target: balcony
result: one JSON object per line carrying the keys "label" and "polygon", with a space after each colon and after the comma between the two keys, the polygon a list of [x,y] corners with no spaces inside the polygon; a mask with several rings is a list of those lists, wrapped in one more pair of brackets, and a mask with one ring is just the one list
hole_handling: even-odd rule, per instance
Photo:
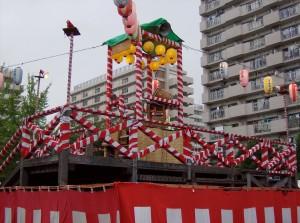
{"label": "balcony", "polygon": [[190,107],[184,107],[183,109],[185,116],[190,116],[194,114],[194,110],[193,106],[188,106]]}
{"label": "balcony", "polygon": [[[185,96],[192,95],[194,93],[193,88],[185,86],[183,86],[183,91]],[[173,95],[177,95],[178,93],[177,88],[171,88],[173,89],[169,89],[169,92]]]}
{"label": "balcony", "polygon": [[183,102],[186,104],[190,105],[194,104],[194,99],[192,98],[186,97],[184,95],[183,99]]}
{"label": "balcony", "polygon": [[274,32],[269,34],[265,36],[266,44],[266,46],[270,46],[280,43],[282,41],[281,36],[281,35],[280,31],[276,31],[278,32]]}

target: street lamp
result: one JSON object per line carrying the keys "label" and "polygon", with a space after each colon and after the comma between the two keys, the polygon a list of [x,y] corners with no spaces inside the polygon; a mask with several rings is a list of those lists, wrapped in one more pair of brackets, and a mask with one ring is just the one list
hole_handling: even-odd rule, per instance
{"label": "street lamp", "polygon": [[40,69],[39,74],[34,76],[34,77],[38,79],[37,82],[38,83],[37,88],[37,97],[36,106],[36,110],[38,110],[39,101],[40,97],[39,93],[40,91],[40,80],[45,78],[46,80],[48,77],[48,72],[43,71],[45,70]]}

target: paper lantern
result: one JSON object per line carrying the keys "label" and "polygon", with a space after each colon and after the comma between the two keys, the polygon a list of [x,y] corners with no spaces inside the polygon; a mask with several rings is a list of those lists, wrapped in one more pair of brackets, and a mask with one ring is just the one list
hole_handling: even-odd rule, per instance
{"label": "paper lantern", "polygon": [[119,56],[114,59],[116,63],[117,62],[119,64],[123,61],[123,57],[120,53]]}
{"label": "paper lantern", "polygon": [[3,73],[0,72],[0,89],[1,91],[4,87],[4,77]]}
{"label": "paper lantern", "polygon": [[151,64],[150,62],[149,66],[152,71],[157,71],[159,69],[160,65],[158,61],[151,61]]}
{"label": "paper lantern", "polygon": [[163,56],[164,55],[166,51],[166,47],[164,45],[160,44],[155,47],[155,52],[157,56]]}
{"label": "paper lantern", "polygon": [[136,46],[133,44],[131,44],[128,50],[130,54],[135,54],[136,52]]}
{"label": "paper lantern", "polygon": [[113,60],[116,60],[121,56],[120,53],[115,53],[117,54],[113,54],[112,57]]}
{"label": "paper lantern", "polygon": [[161,66],[162,64],[162,66],[166,65],[168,61],[167,60],[166,58],[162,56],[162,57],[159,58],[159,62]]}
{"label": "paper lantern", "polygon": [[242,87],[246,87],[248,85],[249,81],[249,73],[247,69],[243,69],[241,70],[240,71],[239,77],[240,79],[240,84]]}
{"label": "paper lantern", "polygon": [[227,78],[228,76],[228,63],[226,62],[221,62],[219,65],[220,75],[221,73],[222,78]]}
{"label": "paper lantern", "polygon": [[152,94],[154,94],[155,90],[159,88],[159,80],[154,79],[152,82]]}
{"label": "paper lantern", "polygon": [[23,71],[21,67],[16,67],[13,71],[13,81],[16,85],[20,85],[22,81]]}
{"label": "paper lantern", "polygon": [[171,64],[172,65],[176,63],[177,61],[177,57],[166,57],[167,63]]}
{"label": "paper lantern", "polygon": [[148,41],[144,43],[142,49],[143,47],[143,49],[146,53],[150,53],[153,52],[154,48],[154,45],[152,41]]}
{"label": "paper lantern", "polygon": [[135,58],[133,54],[132,56],[131,54],[126,57],[126,62],[131,65],[132,64],[135,62]]}
{"label": "paper lantern", "polygon": [[125,32],[129,35],[133,35],[136,31],[138,27],[137,28],[137,24],[135,24],[131,26],[125,26]]}
{"label": "paper lantern", "polygon": [[127,5],[124,7],[118,7],[118,14],[123,17],[128,17],[132,12],[132,1],[129,1]]}
{"label": "paper lantern", "polygon": [[267,94],[271,94],[273,91],[273,82],[271,77],[269,76],[268,76],[263,79],[264,87],[264,92]]}
{"label": "paper lantern", "polygon": [[166,53],[166,56],[168,60],[175,60],[173,59],[177,58],[177,51],[173,48],[169,48]]}
{"label": "paper lantern", "polygon": [[143,59],[141,62],[141,67],[143,71],[146,67],[145,62]]}
{"label": "paper lantern", "polygon": [[129,1],[133,1],[131,0],[114,0],[114,3],[117,7],[122,8],[126,6],[127,4],[128,6]]}
{"label": "paper lantern", "polygon": [[123,22],[124,26],[131,26],[137,23],[137,16],[136,11],[135,4],[133,1],[132,6],[132,10],[130,14],[126,17],[123,17]]}
{"label": "paper lantern", "polygon": [[298,89],[297,84],[293,82],[294,83],[289,84],[289,95],[292,102],[296,102],[298,97]]}

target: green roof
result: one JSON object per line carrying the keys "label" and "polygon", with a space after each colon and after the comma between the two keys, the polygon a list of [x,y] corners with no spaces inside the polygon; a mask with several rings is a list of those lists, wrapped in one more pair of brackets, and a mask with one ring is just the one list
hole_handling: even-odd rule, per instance
{"label": "green roof", "polygon": [[[163,18],[159,18],[151,22],[143,24],[140,26],[142,30],[143,30],[154,33],[157,28],[161,25],[169,21]],[[107,45],[111,47],[112,47],[119,44],[120,43],[124,42],[126,40],[130,39],[130,36],[126,34],[122,34],[122,35],[117,36],[108,40],[103,43],[103,45]],[[171,31],[166,38],[176,42],[183,42],[183,40],[179,37],[172,31]]]}

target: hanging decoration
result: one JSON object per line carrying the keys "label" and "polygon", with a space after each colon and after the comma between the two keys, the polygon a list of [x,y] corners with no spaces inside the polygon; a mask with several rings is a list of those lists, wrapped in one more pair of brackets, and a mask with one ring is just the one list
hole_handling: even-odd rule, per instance
{"label": "hanging decoration", "polygon": [[152,71],[156,71],[159,70],[160,66],[160,65],[159,61],[151,61],[150,65],[149,66]]}
{"label": "hanging decoration", "polygon": [[[120,16],[124,17],[128,17],[132,12],[132,0],[128,0],[126,4],[122,5],[119,7],[118,8],[118,12]],[[122,6],[124,7],[121,7]]]}
{"label": "hanging decoration", "polygon": [[4,87],[4,76],[2,72],[0,72],[0,89],[1,91]]}
{"label": "hanging decoration", "polygon": [[127,54],[126,61],[126,62],[130,65],[134,63],[135,62],[135,58],[134,55],[130,55],[132,54],[128,55]]}
{"label": "hanging decoration", "polygon": [[20,85],[22,81],[23,71],[21,67],[16,67],[13,71],[13,81],[16,85]]}
{"label": "hanging decoration", "polygon": [[155,47],[155,52],[157,56],[163,56],[164,55],[166,51],[166,47],[164,45],[160,44]]}
{"label": "hanging decoration", "polygon": [[119,8],[123,8],[124,7],[128,4],[130,0],[114,0],[114,4]]}
{"label": "hanging decoration", "polygon": [[159,62],[161,66],[163,66],[167,64],[168,62],[166,58],[166,57],[161,56],[159,59]]}
{"label": "hanging decoration", "polygon": [[150,54],[154,51],[154,47],[155,47],[153,42],[151,41],[146,41],[143,45],[143,47],[142,47],[145,52],[149,54]]}
{"label": "hanging decoration", "polygon": [[228,63],[226,62],[221,62],[219,65],[219,70],[221,75],[223,79],[226,79],[228,76]]}
{"label": "hanging decoration", "polygon": [[249,73],[247,69],[243,69],[241,70],[240,71],[239,77],[240,79],[240,84],[242,87],[246,87],[248,85],[249,81]]}
{"label": "hanging decoration", "polygon": [[289,95],[292,102],[296,102],[298,97],[298,88],[296,83],[295,82],[291,82],[293,83],[289,84]]}
{"label": "hanging decoration", "polygon": [[152,94],[154,94],[155,90],[159,88],[159,80],[155,79],[152,81]]}
{"label": "hanging decoration", "polygon": [[271,77],[269,76],[268,76],[263,79],[264,89],[265,94],[271,94],[273,91],[273,82]]}

